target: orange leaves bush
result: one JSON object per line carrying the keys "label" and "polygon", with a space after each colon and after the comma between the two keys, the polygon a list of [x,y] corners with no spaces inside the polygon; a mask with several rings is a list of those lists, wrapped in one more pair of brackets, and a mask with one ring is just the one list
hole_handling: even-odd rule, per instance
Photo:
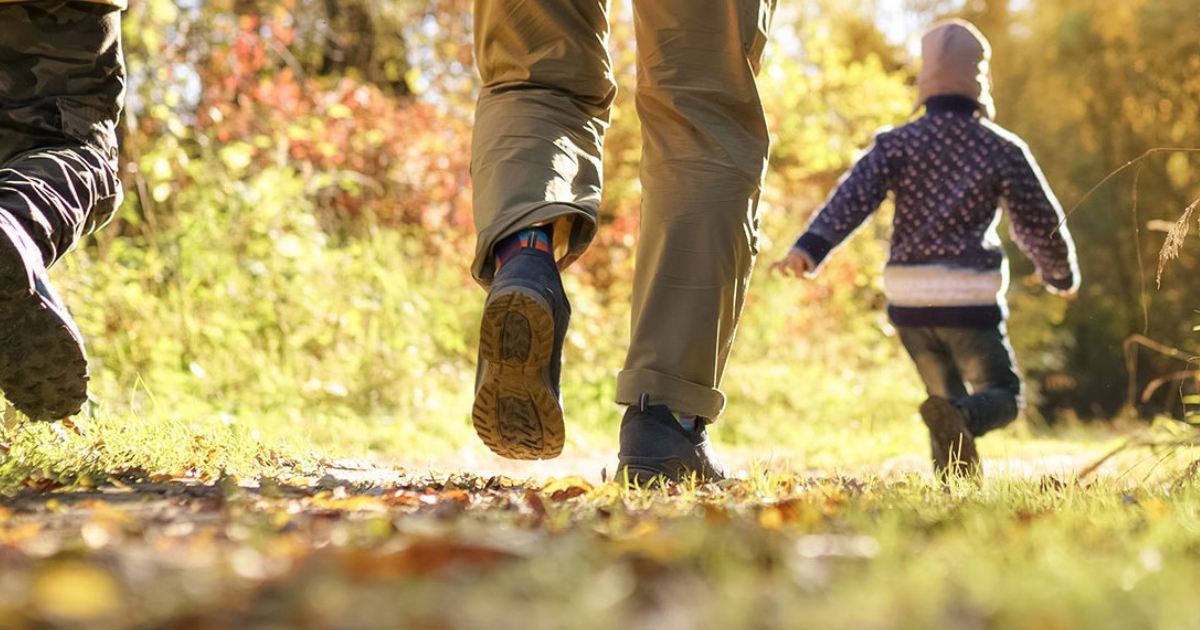
{"label": "orange leaves bush", "polygon": [[238,163],[252,169],[283,166],[294,168],[307,182],[328,227],[359,232],[366,224],[388,227],[411,225],[441,229],[466,227],[470,222],[469,150],[470,128],[465,117],[424,102],[390,96],[375,86],[350,77],[331,79],[304,76],[297,66],[287,63],[287,46],[295,35],[286,20],[264,17],[231,23],[230,46],[214,47],[205,64],[199,68],[202,90],[196,111],[197,131],[219,143],[218,149],[235,146],[240,156]]}

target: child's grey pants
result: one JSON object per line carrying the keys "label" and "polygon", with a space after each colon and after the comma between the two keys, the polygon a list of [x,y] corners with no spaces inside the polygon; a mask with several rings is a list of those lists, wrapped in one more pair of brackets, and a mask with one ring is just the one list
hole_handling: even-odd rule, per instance
{"label": "child's grey pants", "polygon": [[1022,385],[1005,325],[1001,322],[998,326],[985,328],[951,327],[898,327],[900,337],[927,388],[928,395],[949,399],[962,409],[967,417],[967,426],[973,436],[977,437],[993,429],[1002,427],[1013,421],[1024,404]]}

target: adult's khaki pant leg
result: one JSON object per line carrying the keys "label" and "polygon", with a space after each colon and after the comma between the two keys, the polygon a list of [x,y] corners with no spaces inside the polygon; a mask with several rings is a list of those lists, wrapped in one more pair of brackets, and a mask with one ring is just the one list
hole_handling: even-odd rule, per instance
{"label": "adult's khaki pant leg", "polygon": [[554,223],[556,248],[562,268],[581,255],[595,234],[601,188],[603,139],[616,89],[607,52],[608,0],[475,0],[474,10],[476,58],[483,84],[477,107],[472,143],[472,171],[477,244],[472,270],[476,279],[486,286],[494,275],[493,247],[497,241],[525,227]]}
{"label": "adult's khaki pant leg", "polygon": [[642,124],[644,144],[641,171],[643,200],[633,297],[631,342],[624,370],[618,375],[617,402],[632,405],[643,392],[677,412],[715,418],[723,410],[725,398],[719,388],[740,316],[757,249],[759,221],[758,203],[768,150],[768,132],[755,80],[775,0],[635,0],[638,64],[637,105]]}

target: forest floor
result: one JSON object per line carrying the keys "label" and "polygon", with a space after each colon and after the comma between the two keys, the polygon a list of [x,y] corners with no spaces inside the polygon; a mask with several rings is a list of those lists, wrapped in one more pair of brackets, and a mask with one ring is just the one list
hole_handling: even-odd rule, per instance
{"label": "forest floor", "polygon": [[1200,571],[1200,499],[1190,433],[1122,441],[1107,433],[1074,433],[1070,439],[1006,440],[988,457],[982,483],[938,484],[917,453],[839,470],[807,469],[785,458],[737,451],[726,454],[736,478],[719,483],[630,490],[610,480],[611,462],[596,454],[527,464],[451,453],[414,463],[343,460],[276,462],[256,475],[150,472],[130,467],[66,480],[30,475],[0,496],[0,626],[2,630],[44,628],[658,628],[1200,628],[1200,604],[1194,599],[1194,578]]}

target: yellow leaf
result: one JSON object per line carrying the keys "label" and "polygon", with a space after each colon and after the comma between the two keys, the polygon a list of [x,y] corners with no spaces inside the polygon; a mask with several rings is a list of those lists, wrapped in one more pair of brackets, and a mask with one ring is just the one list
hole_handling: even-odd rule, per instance
{"label": "yellow leaf", "polygon": [[543,489],[543,493],[549,496],[553,501],[562,501],[576,497],[588,495],[594,492],[594,487],[586,480],[581,477],[576,476],[565,477],[565,478],[548,480]]}
{"label": "yellow leaf", "polygon": [[315,507],[333,510],[356,511],[387,511],[387,505],[383,500],[377,497],[359,495],[342,498],[322,497],[318,495],[310,500],[311,504]]}
{"label": "yellow leaf", "polygon": [[54,620],[73,622],[81,622],[113,617],[120,611],[120,589],[113,577],[101,569],[79,562],[67,562],[47,566],[37,574],[34,580],[32,595],[32,605],[39,615]]}
{"label": "yellow leaf", "polygon": [[759,525],[765,529],[778,530],[784,525],[785,521],[781,511],[776,506],[768,506],[759,511],[758,518]]}

